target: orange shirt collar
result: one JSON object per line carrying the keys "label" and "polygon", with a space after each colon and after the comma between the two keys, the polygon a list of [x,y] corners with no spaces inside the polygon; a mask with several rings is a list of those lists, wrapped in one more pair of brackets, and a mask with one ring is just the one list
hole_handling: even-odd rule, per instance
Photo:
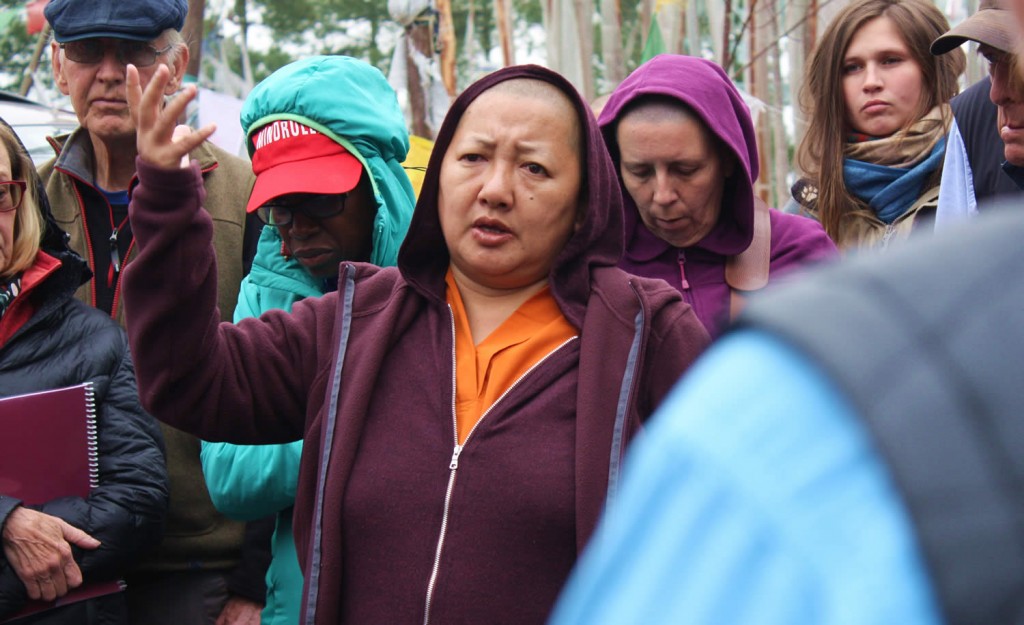
{"label": "orange shirt collar", "polygon": [[577,330],[566,320],[547,285],[524,303],[486,338],[475,345],[469,327],[468,316],[450,268],[446,275],[447,297],[455,322],[456,402],[459,444],[463,443],[472,429],[487,410],[521,377],[535,365],[568,340],[577,335]]}

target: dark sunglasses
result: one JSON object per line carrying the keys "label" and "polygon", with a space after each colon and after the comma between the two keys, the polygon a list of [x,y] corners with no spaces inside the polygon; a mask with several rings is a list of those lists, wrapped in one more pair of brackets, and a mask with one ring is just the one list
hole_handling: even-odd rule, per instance
{"label": "dark sunglasses", "polygon": [[275,198],[261,205],[257,210],[257,215],[263,223],[275,226],[287,226],[292,224],[294,213],[300,211],[308,217],[318,221],[336,216],[344,211],[347,194],[303,194],[299,193]]}
{"label": "dark sunglasses", "polygon": [[27,186],[26,181],[0,181],[0,212],[9,212],[19,208],[22,202]]}
{"label": "dark sunglasses", "polygon": [[161,55],[165,54],[173,48],[173,44],[169,44],[162,49],[158,49],[145,42],[121,39],[108,39],[94,38],[63,43],[59,45],[67,58],[77,63],[86,64],[98,64],[103,60],[108,46],[114,48],[117,60],[123,65],[132,64],[138,67],[147,67],[153,65]]}

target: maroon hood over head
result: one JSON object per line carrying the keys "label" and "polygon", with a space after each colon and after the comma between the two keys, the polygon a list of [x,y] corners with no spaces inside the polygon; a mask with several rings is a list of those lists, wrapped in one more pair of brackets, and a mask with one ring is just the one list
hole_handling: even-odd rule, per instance
{"label": "maroon hood over head", "polygon": [[585,101],[568,81],[554,71],[535,65],[523,65],[503,68],[475,82],[456,99],[445,118],[437,137],[407,236],[399,253],[398,266],[406,280],[426,296],[443,303],[445,299],[444,277],[450,261],[439,220],[438,197],[441,164],[459,123],[469,105],[484,92],[502,82],[514,79],[535,79],[554,85],[568,97],[580,121],[583,142],[580,147],[582,222],[556,259],[549,276],[550,288],[564,315],[577,328],[581,327],[590,290],[590,272],[592,267],[617,265],[623,251],[623,211],[622,196],[615,168],[606,148],[598,125]]}

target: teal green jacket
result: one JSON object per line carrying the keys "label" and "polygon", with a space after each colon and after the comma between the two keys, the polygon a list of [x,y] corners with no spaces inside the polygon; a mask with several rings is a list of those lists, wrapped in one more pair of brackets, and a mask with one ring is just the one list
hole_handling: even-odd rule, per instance
{"label": "teal green jacket", "polygon": [[[378,69],[350,57],[311,57],[282,67],[252,90],[243,107],[242,124],[250,138],[260,128],[278,119],[289,119],[303,123],[331,137],[358,158],[370,174],[378,209],[374,227],[371,263],[382,266],[394,266],[415,205],[414,191],[401,164],[410,146],[405,121],[392,89]],[[218,509],[228,516],[248,520],[278,514],[272,549],[273,558],[267,574],[267,601],[261,617],[262,625],[289,625],[299,622],[303,580],[292,533],[292,513],[303,441],[285,444],[250,446],[203,442],[201,459],[211,498]],[[242,282],[234,317],[235,322],[274,309],[290,310],[299,299],[321,296],[326,288],[323,281],[310,275],[297,261],[283,254],[283,242],[276,228],[264,227],[250,273]]]}
{"label": "teal green jacket", "polygon": [[[277,514],[277,522],[271,546],[272,559],[266,575],[267,597],[261,617],[261,625],[298,624],[303,581],[292,532],[292,513],[302,448],[302,440],[280,445],[236,445],[225,443],[202,442],[201,461],[211,498],[218,510],[230,518],[253,520]],[[321,280],[314,278],[296,260],[282,256],[282,240],[276,228],[264,227],[250,273],[243,281],[234,315],[235,322],[247,317],[259,316],[262,312],[273,309],[291,310],[293,303],[303,298],[321,296]]]}

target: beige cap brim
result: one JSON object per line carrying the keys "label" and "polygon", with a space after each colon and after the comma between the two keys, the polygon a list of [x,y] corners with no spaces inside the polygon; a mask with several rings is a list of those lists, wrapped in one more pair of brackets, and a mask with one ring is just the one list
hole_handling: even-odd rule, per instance
{"label": "beige cap brim", "polygon": [[1015,18],[1010,11],[992,8],[980,10],[943,35],[934,40],[930,48],[932,55],[940,55],[949,52],[969,40],[990,46],[1004,52],[1014,52],[1019,36]]}

